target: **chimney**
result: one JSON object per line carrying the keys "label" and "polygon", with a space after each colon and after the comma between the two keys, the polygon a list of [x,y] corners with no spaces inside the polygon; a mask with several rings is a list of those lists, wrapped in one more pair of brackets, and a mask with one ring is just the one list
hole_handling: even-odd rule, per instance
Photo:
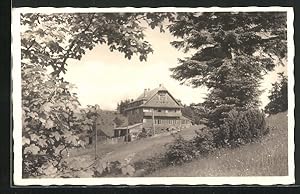
{"label": "chimney", "polygon": [[144,97],[146,97],[146,95],[147,89],[144,89]]}

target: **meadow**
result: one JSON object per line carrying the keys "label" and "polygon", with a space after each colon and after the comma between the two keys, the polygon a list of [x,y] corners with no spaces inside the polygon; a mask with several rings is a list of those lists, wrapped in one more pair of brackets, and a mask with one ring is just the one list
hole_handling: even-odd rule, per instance
{"label": "meadow", "polygon": [[[105,176],[135,176],[158,177],[187,177],[232,176],[283,176],[288,175],[288,132],[287,113],[285,112],[270,116],[266,120],[267,124],[270,128],[270,132],[260,140],[234,149],[227,148],[217,149],[212,153],[206,157],[199,158],[181,165],[172,166],[160,160],[166,151],[168,144],[173,143],[174,137],[170,134],[163,134],[148,138],[144,138],[130,143],[123,142],[115,144],[106,144],[98,143],[98,160],[95,162],[99,165],[107,164],[111,162],[120,161],[118,162],[126,161],[134,168],[134,172],[130,174],[105,174]],[[71,152],[71,156],[67,160],[69,165],[83,170],[80,174],[79,177],[90,177],[92,172],[84,173],[85,168],[91,167],[94,162],[95,153],[93,147],[87,147],[87,148]],[[200,129],[204,126],[193,126],[178,133],[186,139],[194,138],[196,129]]]}
{"label": "meadow", "polygon": [[223,149],[217,150],[208,157],[199,159],[179,166],[173,166],[158,170],[148,175],[150,177],[162,177],[193,176],[197,177],[202,176],[283,176],[288,175],[288,133],[287,112],[286,112],[273,115],[267,118],[267,125],[270,126],[270,133],[258,142],[253,143],[234,149]]}

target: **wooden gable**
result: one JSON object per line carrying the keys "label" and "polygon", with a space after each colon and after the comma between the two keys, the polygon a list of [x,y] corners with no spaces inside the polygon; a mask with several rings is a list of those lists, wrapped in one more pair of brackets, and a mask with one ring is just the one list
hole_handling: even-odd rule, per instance
{"label": "wooden gable", "polygon": [[144,106],[149,107],[157,107],[174,108],[179,108],[181,107],[179,103],[174,99],[168,91],[164,90],[165,91],[159,91],[148,100],[144,105]]}

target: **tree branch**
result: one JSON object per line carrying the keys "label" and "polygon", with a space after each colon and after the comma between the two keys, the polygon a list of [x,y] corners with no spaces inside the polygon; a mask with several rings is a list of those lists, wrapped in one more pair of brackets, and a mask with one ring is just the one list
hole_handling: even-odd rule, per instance
{"label": "tree branch", "polygon": [[66,52],[66,53],[62,59],[61,66],[59,67],[58,68],[55,72],[53,72],[54,75],[58,77],[60,73],[61,72],[63,71],[66,63],[66,61],[69,57],[71,51],[75,45],[75,44],[78,39],[79,35],[84,34],[89,28],[93,22],[93,20],[95,16],[94,13],[89,20],[89,22],[85,29],[76,35],[75,34],[75,38],[72,41],[67,51]]}

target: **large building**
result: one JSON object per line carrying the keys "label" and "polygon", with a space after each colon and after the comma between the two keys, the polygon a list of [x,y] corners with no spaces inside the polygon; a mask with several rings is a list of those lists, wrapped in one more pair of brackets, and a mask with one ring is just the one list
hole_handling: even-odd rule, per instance
{"label": "large building", "polygon": [[168,90],[161,84],[159,87],[152,90],[146,88],[143,93],[135,100],[129,103],[129,104],[125,110],[125,115],[127,116],[129,125],[126,127],[120,127],[115,129],[115,136],[121,136],[128,133],[135,137],[141,130],[149,132],[155,134],[176,129],[181,129],[191,125],[191,120],[183,116],[181,110],[183,108],[180,102],[174,98]]}

